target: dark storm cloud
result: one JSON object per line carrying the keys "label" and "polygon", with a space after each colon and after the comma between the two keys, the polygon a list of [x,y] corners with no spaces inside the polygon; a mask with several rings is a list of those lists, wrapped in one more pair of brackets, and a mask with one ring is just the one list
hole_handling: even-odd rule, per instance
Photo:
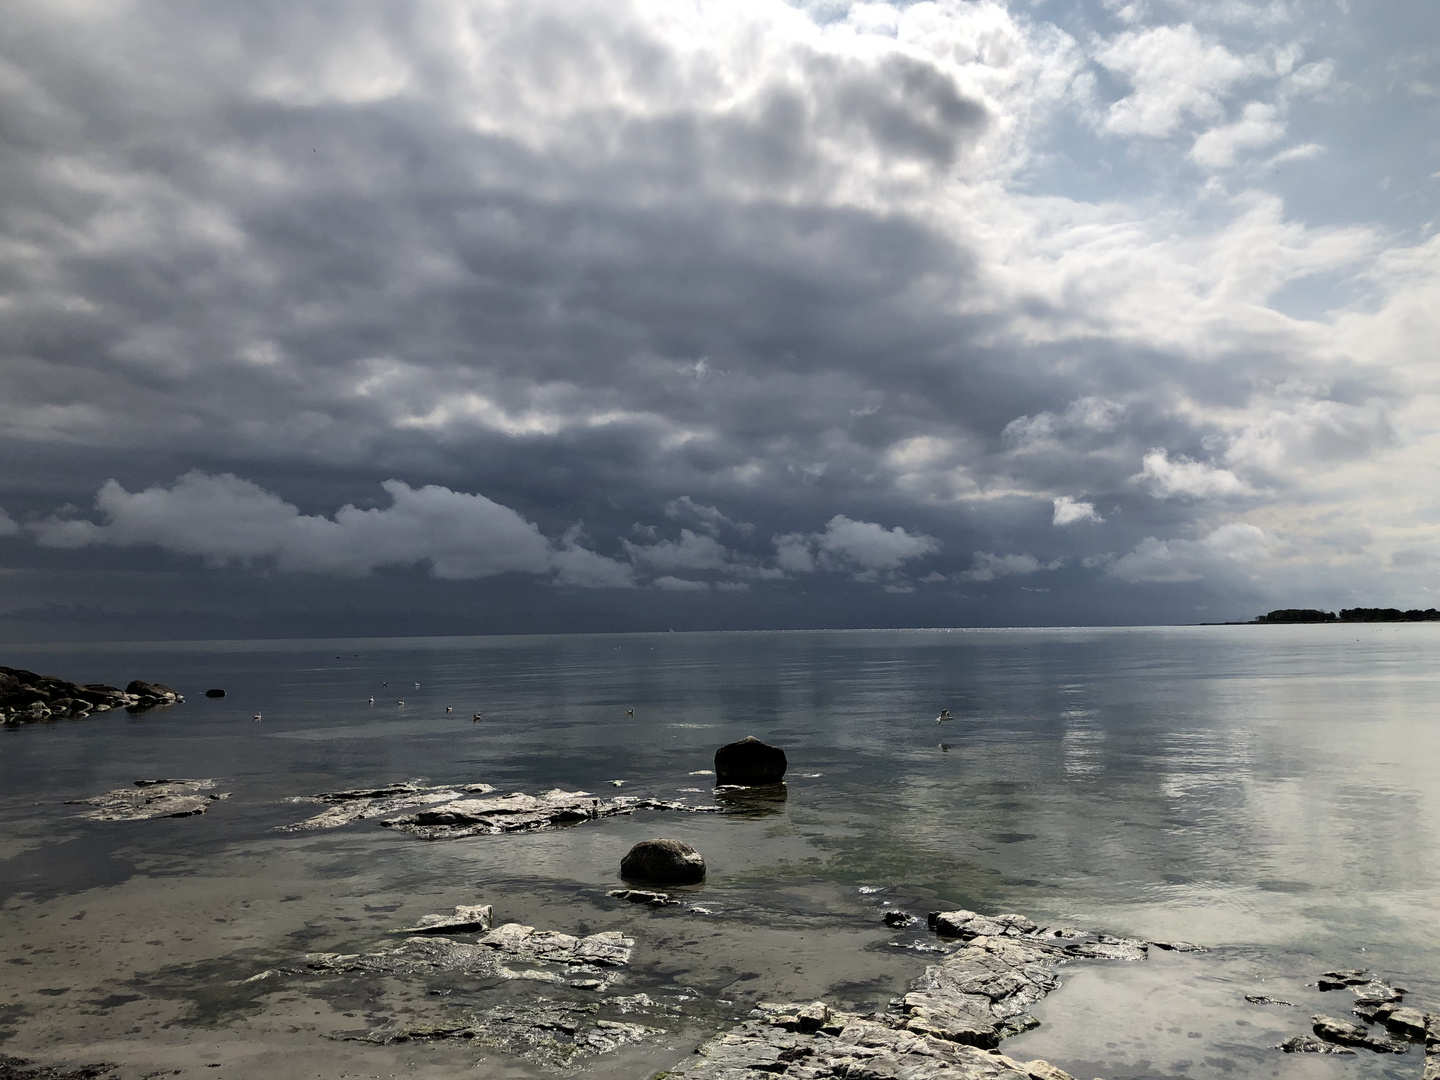
{"label": "dark storm cloud", "polygon": [[[15,566],[66,558],[77,573],[157,546],[188,564],[325,576],[405,572],[479,582],[516,574],[534,589],[655,587],[676,595],[751,590],[755,622],[797,589],[965,590],[970,611],[987,612],[985,588],[1051,575],[1089,592],[1211,579],[1220,594],[1259,590],[1252,568],[1286,546],[1264,522],[1258,542],[1232,520],[1290,499],[1313,504],[1320,479],[1394,449],[1407,380],[1335,344],[1333,329],[1286,319],[1263,304],[1269,290],[1374,254],[1372,233],[1298,226],[1258,193],[1211,220],[1169,207],[1152,224],[1123,207],[1026,194],[1023,182],[1055,124],[1146,141],[1207,135],[1207,161],[1237,160],[1257,136],[1231,129],[1226,96],[1293,77],[1266,52],[1232,53],[1193,28],[1120,31],[1088,61],[1073,39],[990,4],[925,6],[880,20],[895,36],[817,25],[792,8],[453,3],[416,5],[15,6],[0,53],[1,447],[11,464],[0,488],[0,552]],[[1422,285],[1414,261],[1365,271],[1397,305]],[[1132,80],[1122,106],[1094,99],[1095,71]],[[869,600],[844,590],[835,606],[863,622]],[[1151,77],[1180,65],[1189,81]]]}

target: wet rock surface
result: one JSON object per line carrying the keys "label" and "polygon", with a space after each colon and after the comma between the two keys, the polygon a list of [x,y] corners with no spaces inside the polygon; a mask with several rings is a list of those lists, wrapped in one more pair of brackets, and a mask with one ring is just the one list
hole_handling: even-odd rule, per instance
{"label": "wet rock surface", "polygon": [[433,914],[422,916],[414,926],[396,930],[391,933],[412,935],[476,931],[488,931],[492,929],[493,909],[492,905],[457,905],[451,915]]}
{"label": "wet rock surface", "polygon": [[689,843],[669,838],[659,838],[639,842],[623,857],[620,868],[621,876],[628,880],[680,885],[696,884],[705,879],[706,869],[704,858]]}
{"label": "wet rock surface", "polygon": [[1037,1025],[1028,1008],[1058,986],[1057,966],[1076,959],[1146,960],[1146,942],[1082,933],[1070,928],[1043,928],[1019,914],[988,916],[962,910],[930,913],[931,929],[963,942],[938,963],[930,965],[889,1013],[849,1013],[823,1002],[790,1005],[762,1004],[744,1024],[707,1042],[696,1051],[700,1061],[678,1067],[674,1074],[699,1080],[757,1080],[780,1073],[795,1080],[972,1080],[1028,1077],[1032,1080],[1068,1080],[1068,1074],[1044,1061],[1019,1062],[998,1052],[1002,1039]]}
{"label": "wet rock surface", "polygon": [[502,1006],[442,1023],[410,1025],[392,1029],[380,1029],[362,1036],[365,1040],[385,1044],[442,1039],[464,1039],[554,1067],[568,1066],[578,1056],[608,1053],[628,1043],[638,1042],[664,1030],[636,1023],[599,1018],[599,1004],[537,1000],[523,1005]]}
{"label": "wet rock surface", "polygon": [[288,832],[316,831],[341,827],[358,821],[395,813],[418,806],[454,801],[474,793],[487,794],[495,789],[489,785],[479,784],[460,787],[426,786],[408,782],[403,782],[374,788],[354,789],[321,793],[295,800],[330,804],[330,808],[302,821],[278,827],[277,831]]}
{"label": "wet rock surface", "polygon": [[79,815],[87,819],[101,821],[125,821],[194,816],[205,813],[216,801],[228,798],[229,794],[210,791],[217,785],[214,779],[156,779],[135,781],[133,787],[116,789],[88,799],[69,801],[73,805],[89,805],[96,808]]}
{"label": "wet rock surface", "polygon": [[410,815],[384,820],[382,824],[428,840],[461,838],[478,835],[533,831],[631,813],[643,809],[683,812],[718,812],[717,807],[699,807],[672,801],[630,796],[599,798],[588,792],[553,789],[537,796],[519,792],[507,795],[481,798],[457,798]]}
{"label": "wet rock surface", "polygon": [[[314,970],[340,972],[370,972],[389,975],[420,974],[428,972],[455,972],[496,979],[524,978],[544,982],[564,982],[577,972],[595,976],[600,984],[609,984],[603,969],[628,965],[635,942],[618,931],[607,931],[582,937],[508,922],[477,937],[473,944],[430,935],[445,932],[437,929],[411,937],[398,946],[369,953],[316,953],[305,956],[306,965]],[[507,965],[520,962],[546,965],[534,970],[514,970]]]}
{"label": "wet rock surface", "polygon": [[1373,1033],[1368,1027],[1345,1020],[1317,1013],[1312,1019],[1314,1033],[1322,1040],[1342,1046],[1361,1047],[1380,1052],[1404,1053],[1407,1047],[1388,1038]]}
{"label": "wet rock surface", "polygon": [[755,1080],[780,1074],[795,1080],[1005,1080],[1071,1080],[1068,1074],[1044,1061],[1020,1062],[998,1053],[896,1027],[887,1017],[839,1012],[819,1002],[808,1005],[761,1005],[755,1018],[707,1042],[696,1051],[700,1059],[669,1074],[697,1080]]}
{"label": "wet rock surface", "polygon": [[176,704],[185,700],[174,689],[163,684],[132,681],[124,690],[104,684],[80,684],[22,669],[0,666],[0,722],[13,725],[68,718],[80,718],[118,708],[135,711],[156,706]]}

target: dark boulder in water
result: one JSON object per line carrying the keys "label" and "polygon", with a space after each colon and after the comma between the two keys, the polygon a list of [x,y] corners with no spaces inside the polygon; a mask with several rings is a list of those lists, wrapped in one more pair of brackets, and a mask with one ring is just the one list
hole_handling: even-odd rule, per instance
{"label": "dark boulder in water", "polygon": [[213,688],[205,690],[205,697],[215,699],[224,698],[226,695],[226,690],[219,688]]}
{"label": "dark boulder in water", "polygon": [[781,783],[788,765],[784,750],[764,743],[752,736],[721,747],[715,754],[716,785],[758,786]]}
{"label": "dark boulder in water", "polygon": [[683,885],[698,883],[705,879],[706,869],[703,857],[689,844],[673,839],[662,838],[643,841],[635,845],[621,861],[621,877],[627,880]]}

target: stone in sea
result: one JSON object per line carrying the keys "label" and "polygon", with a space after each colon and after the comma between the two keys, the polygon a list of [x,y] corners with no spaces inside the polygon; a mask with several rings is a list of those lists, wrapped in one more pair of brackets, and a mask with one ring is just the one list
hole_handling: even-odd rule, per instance
{"label": "stone in sea", "polygon": [[915,917],[906,912],[899,910],[891,910],[884,913],[883,920],[886,926],[893,928],[901,928],[906,926],[915,921]]}
{"label": "stone in sea", "polygon": [[787,768],[787,757],[782,749],[764,743],[748,735],[745,739],[723,746],[716,751],[715,758],[716,785],[756,786],[781,783]]}
{"label": "stone in sea", "polygon": [[1404,1053],[1407,1048],[1404,1043],[1397,1043],[1387,1038],[1374,1035],[1364,1026],[1342,1019],[1317,1014],[1312,1017],[1312,1024],[1315,1035],[1328,1042],[1344,1046],[1364,1047],[1377,1052]]}
{"label": "stone in sea", "polygon": [[642,841],[633,847],[621,861],[621,875],[623,879],[679,885],[696,884],[705,879],[706,869],[703,857],[690,844],[674,839],[661,838]]}
{"label": "stone in sea", "polygon": [[165,817],[186,817],[205,813],[214,802],[228,797],[229,793],[210,792],[217,782],[212,779],[159,779],[155,780],[137,780],[134,787],[117,789],[88,799],[69,801],[74,805],[90,805],[98,808],[81,814],[84,818],[102,821],[144,820]]}
{"label": "stone in sea", "polygon": [[492,928],[493,910],[492,905],[457,905],[451,915],[431,914],[423,916],[413,926],[392,931],[397,934],[429,934],[452,933],[479,930],[488,931]]}
{"label": "stone in sea", "polygon": [[1326,1042],[1309,1035],[1296,1035],[1279,1044],[1277,1048],[1287,1053],[1309,1053],[1339,1055],[1354,1055],[1355,1051],[1351,1049]]}
{"label": "stone in sea", "polygon": [[226,695],[226,690],[219,688],[212,688],[205,691],[205,697],[215,699],[224,698]]}

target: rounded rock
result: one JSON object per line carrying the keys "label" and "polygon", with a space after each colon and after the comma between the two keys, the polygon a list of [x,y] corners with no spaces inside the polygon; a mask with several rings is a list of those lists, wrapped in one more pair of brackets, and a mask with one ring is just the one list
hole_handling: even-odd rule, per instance
{"label": "rounded rock", "polygon": [[782,781],[788,765],[785,753],[782,749],[766,744],[751,735],[741,740],[721,747],[715,754],[716,785],[755,786],[777,784]]}
{"label": "rounded rock", "polygon": [[697,883],[705,879],[706,869],[703,857],[689,844],[673,839],[662,838],[643,841],[635,845],[621,861],[621,877],[628,880],[684,885]]}

